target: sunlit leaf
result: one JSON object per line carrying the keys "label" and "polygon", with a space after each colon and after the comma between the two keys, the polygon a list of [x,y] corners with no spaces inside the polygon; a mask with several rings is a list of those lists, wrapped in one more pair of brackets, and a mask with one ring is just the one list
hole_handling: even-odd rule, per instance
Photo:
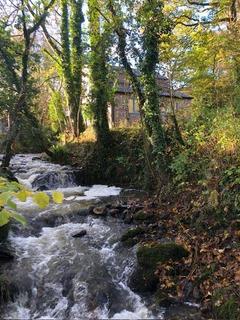
{"label": "sunlit leaf", "polygon": [[22,190],[18,192],[17,192],[15,196],[16,196],[16,198],[22,202],[25,202],[27,199],[27,194],[26,190]]}
{"label": "sunlit leaf", "polygon": [[33,195],[33,199],[36,204],[41,208],[43,209],[48,206],[49,202],[49,196],[43,192],[38,192]]}
{"label": "sunlit leaf", "polygon": [[52,197],[54,202],[58,204],[61,204],[63,201],[63,194],[61,192],[55,191],[53,192],[52,193]]}

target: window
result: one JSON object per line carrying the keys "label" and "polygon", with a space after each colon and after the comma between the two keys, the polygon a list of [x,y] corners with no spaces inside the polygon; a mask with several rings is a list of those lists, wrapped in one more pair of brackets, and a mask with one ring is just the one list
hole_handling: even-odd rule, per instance
{"label": "window", "polygon": [[134,97],[130,97],[128,101],[128,109],[129,113],[139,113],[139,107],[137,99]]}

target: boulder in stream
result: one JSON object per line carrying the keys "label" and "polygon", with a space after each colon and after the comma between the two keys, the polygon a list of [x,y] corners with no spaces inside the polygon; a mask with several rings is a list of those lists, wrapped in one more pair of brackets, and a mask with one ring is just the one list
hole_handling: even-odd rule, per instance
{"label": "boulder in stream", "polygon": [[142,293],[147,292],[152,292],[156,291],[158,284],[158,279],[155,273],[157,267],[159,263],[163,263],[170,260],[177,261],[183,258],[188,256],[188,251],[184,247],[179,245],[175,243],[155,243],[150,245],[146,244],[139,246],[137,253],[137,260],[138,264],[137,268],[130,278],[129,282],[129,286],[136,292]]}
{"label": "boulder in stream", "polygon": [[137,243],[139,242],[139,236],[143,235],[145,232],[145,230],[141,227],[137,227],[135,228],[131,228],[129,229],[122,235],[121,240],[122,243],[128,246],[133,246]]}
{"label": "boulder in stream", "polygon": [[0,246],[0,264],[8,262],[13,260],[14,258],[13,254],[7,249],[5,248],[1,248]]}
{"label": "boulder in stream", "polygon": [[87,231],[85,230],[81,230],[81,231],[77,233],[72,235],[73,238],[81,238],[87,234]]}
{"label": "boulder in stream", "polygon": [[106,206],[97,206],[99,207],[94,207],[92,211],[93,213],[94,214],[100,216],[104,216],[108,213],[107,212]]}

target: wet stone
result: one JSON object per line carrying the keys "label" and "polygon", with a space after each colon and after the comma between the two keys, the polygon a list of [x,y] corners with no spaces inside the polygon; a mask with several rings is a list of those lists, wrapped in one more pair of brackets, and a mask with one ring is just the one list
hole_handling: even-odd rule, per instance
{"label": "wet stone", "polygon": [[107,214],[107,210],[105,206],[98,206],[100,207],[95,207],[93,210],[93,214],[100,216],[105,216]]}
{"label": "wet stone", "polygon": [[0,263],[5,263],[13,260],[14,259],[14,255],[9,250],[5,248],[1,248],[0,246]]}
{"label": "wet stone", "polygon": [[85,230],[81,230],[81,231],[77,233],[72,235],[73,238],[81,238],[87,234],[87,231]]}
{"label": "wet stone", "polygon": [[108,214],[114,217],[119,215],[120,211],[117,209],[110,209],[108,212]]}

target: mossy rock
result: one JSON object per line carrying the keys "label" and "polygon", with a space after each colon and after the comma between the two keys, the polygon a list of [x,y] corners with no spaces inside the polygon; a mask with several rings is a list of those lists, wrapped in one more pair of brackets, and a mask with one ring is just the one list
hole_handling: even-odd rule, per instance
{"label": "mossy rock", "polygon": [[188,256],[189,252],[182,246],[175,243],[159,243],[161,244],[148,245],[144,245],[139,247],[137,253],[137,257],[139,265],[146,269],[150,268],[151,269],[156,269],[158,263],[163,262],[165,262],[171,259],[171,260],[176,261],[180,260],[183,258]]}
{"label": "mossy rock", "polygon": [[143,211],[139,211],[135,214],[134,215],[134,220],[139,221],[152,220],[153,218],[153,214],[150,214]]}
{"label": "mossy rock", "polygon": [[152,270],[145,270],[145,269],[141,267],[136,267],[138,268],[134,271],[129,279],[128,284],[131,289],[135,292],[143,294],[146,293],[151,292],[155,292],[157,288],[159,281],[157,277]]}
{"label": "mossy rock", "polygon": [[133,291],[140,293],[155,292],[158,286],[159,281],[155,273],[158,263],[167,261],[171,259],[176,261],[188,256],[188,251],[183,247],[174,243],[169,243],[161,244],[157,243],[152,245],[143,245],[138,248],[137,252],[137,256],[138,266],[131,276],[129,280],[129,285]]}
{"label": "mossy rock", "polygon": [[123,234],[121,238],[121,242],[125,242],[130,239],[134,239],[133,238],[140,235],[144,233],[144,229],[140,227],[135,227],[137,228],[132,228],[127,230],[126,233]]}

